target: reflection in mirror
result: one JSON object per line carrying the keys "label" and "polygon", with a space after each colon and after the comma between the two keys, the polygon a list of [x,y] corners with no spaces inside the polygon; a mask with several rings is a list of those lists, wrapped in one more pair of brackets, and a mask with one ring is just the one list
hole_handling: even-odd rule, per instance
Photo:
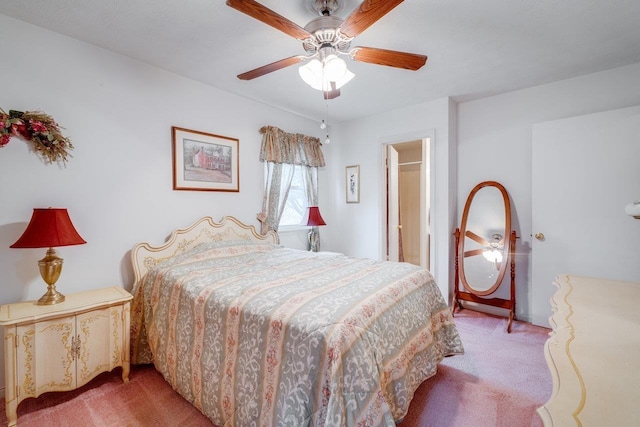
{"label": "reflection in mirror", "polygon": [[[467,249],[475,246],[471,241],[465,244],[464,266],[465,273],[470,291],[486,291],[495,286],[497,280],[502,266],[504,242],[501,234],[493,234],[491,241],[485,240],[477,245],[479,249]],[[469,237],[470,232],[467,232],[465,237]]]}
{"label": "reflection in mirror", "polygon": [[497,187],[488,185],[479,188],[470,198],[467,206],[466,221],[462,228],[464,232],[463,249],[462,253],[461,266],[465,279],[462,283],[468,291],[480,295],[491,293],[499,286],[498,279],[502,279],[506,265],[497,261],[498,256],[501,261],[505,256],[505,246],[503,236],[509,234],[506,230],[507,222],[506,218],[507,208],[501,190]]}
{"label": "reflection in mirror", "polygon": [[[475,186],[468,197],[463,211],[461,225],[456,231],[456,249],[455,266],[456,270],[454,304],[452,311],[455,315],[455,308],[463,309],[462,300],[504,308],[510,310],[507,330],[510,331],[512,321],[515,317],[515,260],[513,256],[515,241],[515,232],[511,230],[511,213],[509,197],[504,186],[494,181],[486,181]],[[502,283],[508,266],[511,266],[511,295],[509,300],[498,298],[485,298],[498,290]],[[460,289],[461,282],[464,290]]]}

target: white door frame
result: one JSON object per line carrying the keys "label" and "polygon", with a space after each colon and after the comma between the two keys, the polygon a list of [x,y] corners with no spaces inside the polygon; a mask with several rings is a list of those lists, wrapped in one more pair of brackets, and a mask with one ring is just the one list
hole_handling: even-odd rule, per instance
{"label": "white door frame", "polygon": [[[387,216],[386,211],[387,207],[386,186],[387,175],[386,174],[386,155],[387,145],[394,144],[399,144],[410,141],[421,140],[423,145],[422,149],[423,163],[421,170],[421,177],[422,183],[429,174],[428,182],[430,187],[426,189],[427,196],[421,199],[421,215],[425,215],[421,220],[421,224],[426,224],[429,219],[428,227],[421,237],[421,259],[427,259],[422,256],[422,246],[428,254],[430,270],[435,277],[434,271],[436,264],[435,256],[437,252],[434,244],[438,241],[435,237],[438,232],[435,215],[431,214],[427,220],[427,208],[432,214],[433,210],[435,193],[435,176],[436,172],[435,163],[435,134],[434,130],[425,130],[423,131],[391,136],[380,140],[382,156],[381,157],[381,172],[382,183],[381,187],[385,193],[384,197],[380,197],[380,210],[381,214],[380,233],[381,239],[380,252],[380,259],[386,259],[387,243]],[[447,233],[447,229],[439,232]],[[425,236],[429,235],[428,242]],[[448,274],[448,272],[443,272],[443,274]]]}
{"label": "white door frame", "polygon": [[386,198],[387,202],[385,211],[387,215],[386,244],[387,252],[385,260],[395,261],[399,261],[399,245],[395,243],[399,242],[400,230],[399,226],[400,222],[399,201],[399,180],[398,151],[394,148],[394,144],[385,144],[386,166],[385,172],[386,180],[385,191],[386,189]]}

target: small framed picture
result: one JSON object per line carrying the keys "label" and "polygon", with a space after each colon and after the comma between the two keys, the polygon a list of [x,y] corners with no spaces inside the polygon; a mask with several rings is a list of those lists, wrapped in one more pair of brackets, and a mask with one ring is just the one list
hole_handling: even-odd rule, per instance
{"label": "small framed picture", "polygon": [[172,126],[173,184],[173,190],[218,191],[239,192],[239,143],[238,139],[192,130]]}
{"label": "small framed picture", "polygon": [[360,180],[359,165],[346,166],[346,203],[359,203],[360,199]]}

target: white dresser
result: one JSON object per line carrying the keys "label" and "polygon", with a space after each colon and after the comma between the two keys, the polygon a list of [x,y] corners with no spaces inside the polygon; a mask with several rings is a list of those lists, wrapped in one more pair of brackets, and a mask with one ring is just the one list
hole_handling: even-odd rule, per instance
{"label": "white dresser", "polygon": [[555,284],[558,288],[551,301],[554,311],[550,320],[553,330],[545,346],[545,354],[553,382],[553,390],[550,400],[538,410],[545,426],[614,426],[618,427],[640,426],[640,283],[618,281],[566,275],[557,276]]}

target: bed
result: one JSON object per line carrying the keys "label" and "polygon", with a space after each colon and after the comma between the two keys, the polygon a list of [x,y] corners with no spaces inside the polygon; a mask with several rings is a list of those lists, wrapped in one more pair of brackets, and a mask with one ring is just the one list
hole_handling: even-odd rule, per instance
{"label": "bed", "polygon": [[416,389],[422,382],[436,373],[437,365],[445,356],[463,353],[463,348],[449,309],[429,272],[413,265],[354,258],[338,254],[314,253],[280,247],[276,233],[258,234],[255,229],[231,217],[225,217],[219,222],[205,216],[187,228],[174,230],[164,245],[137,244],[131,251],[135,281],[131,325],[132,363],[152,363],[176,391],[201,411],[217,426],[392,426],[403,419]]}

